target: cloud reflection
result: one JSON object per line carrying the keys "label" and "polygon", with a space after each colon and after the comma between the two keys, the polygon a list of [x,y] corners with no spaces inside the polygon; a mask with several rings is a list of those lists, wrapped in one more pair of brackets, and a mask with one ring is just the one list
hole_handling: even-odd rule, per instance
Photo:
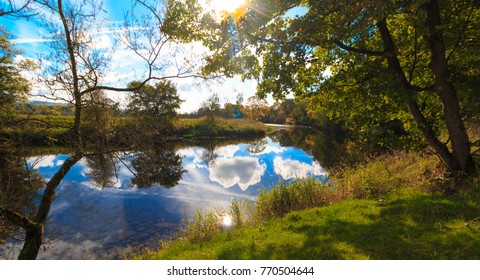
{"label": "cloud reflection", "polygon": [[297,160],[287,159],[283,159],[277,156],[274,160],[274,168],[275,172],[279,175],[285,180],[300,178],[305,178],[312,175],[321,176],[326,176],[326,171],[320,166],[318,162],[314,161],[313,164],[308,164],[304,162],[301,162]]}
{"label": "cloud reflection", "polygon": [[238,157],[234,158],[219,158],[209,164],[210,169],[210,173],[209,177],[211,181],[217,182],[225,188],[229,188],[238,184],[241,189],[245,191],[250,186],[260,182],[262,176],[265,172],[267,166],[260,164],[260,163],[258,158],[248,157]]}
{"label": "cloud reflection", "polygon": [[34,168],[37,169],[45,167],[50,167],[50,168],[58,166],[61,166],[64,162],[64,160],[59,159],[58,156],[54,155],[47,155],[49,156],[32,157],[27,159],[28,164]]}

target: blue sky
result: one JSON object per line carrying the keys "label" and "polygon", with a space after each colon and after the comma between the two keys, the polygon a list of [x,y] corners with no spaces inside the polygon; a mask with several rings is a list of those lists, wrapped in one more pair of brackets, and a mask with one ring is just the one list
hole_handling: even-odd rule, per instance
{"label": "blue sky", "polygon": [[[191,78],[185,79],[177,79],[173,80],[181,97],[184,101],[181,108],[181,112],[190,112],[196,110],[201,104],[205,100],[214,93],[218,94],[222,103],[227,101],[234,102],[236,97],[239,93],[243,94],[245,100],[256,93],[256,81],[244,81],[243,83],[239,77],[219,81],[213,81],[205,82],[201,80]],[[49,38],[48,33],[41,25],[38,20],[31,19],[27,21],[24,19],[0,17],[0,25],[4,26],[14,37],[13,41],[19,49],[24,51],[21,57],[36,59],[42,52],[45,53],[47,49],[45,42]],[[141,78],[142,74],[146,68],[130,53],[120,50],[113,54],[112,59],[113,69],[106,78],[110,84],[114,84],[117,86],[123,86],[130,81]],[[103,8],[106,12],[105,17],[107,20],[102,25],[102,29],[106,30],[115,28],[120,26],[126,11],[131,7],[130,0],[105,0]],[[108,48],[113,41],[113,34],[108,32],[100,31],[97,43],[103,47]],[[124,103],[126,94],[120,93],[108,93],[109,97]],[[41,85],[34,83],[32,93],[35,94],[41,90]],[[198,44],[186,46],[187,49],[197,50],[202,48]],[[39,99],[37,96],[30,99]],[[34,80],[30,75],[29,79]]]}

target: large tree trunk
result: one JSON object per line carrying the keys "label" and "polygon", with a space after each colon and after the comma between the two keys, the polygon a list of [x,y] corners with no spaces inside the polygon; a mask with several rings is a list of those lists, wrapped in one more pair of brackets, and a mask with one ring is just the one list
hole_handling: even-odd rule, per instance
{"label": "large tree trunk", "polygon": [[469,139],[463,122],[461,118],[460,109],[456,91],[454,87],[448,80],[448,65],[446,55],[446,50],[441,29],[441,23],[440,12],[437,0],[431,0],[425,6],[427,14],[426,25],[429,32],[428,42],[431,50],[431,60],[430,67],[435,77],[435,88],[442,102],[444,109],[445,120],[452,146],[452,153],[455,163],[457,171],[468,172],[474,170],[474,165],[471,153]]}
{"label": "large tree trunk", "polygon": [[55,198],[56,190],[58,186],[73,165],[75,165],[82,157],[82,153],[76,153],[69,158],[68,158],[47,184],[44,192],[34,220],[34,225],[32,226],[25,227],[26,231],[26,237],[25,242],[18,259],[36,259],[41,245],[42,245],[44,232],[44,226],[46,221],[52,204]]}
{"label": "large tree trunk", "polygon": [[[410,95],[406,104],[409,110],[428,144],[432,147],[442,161],[450,172],[455,175],[459,172],[468,172],[473,169],[473,161],[470,152],[469,142],[463,122],[460,117],[460,111],[458,101],[453,86],[446,81],[446,59],[442,62],[438,63],[434,63],[433,59],[438,60],[436,53],[440,51],[438,45],[435,49],[435,53],[432,47],[432,70],[436,76],[436,90],[444,106],[444,113],[449,135],[452,142],[452,153],[445,144],[440,141],[433,131],[432,126],[426,119],[415,101],[415,90],[406,77],[397,56],[393,39],[387,26],[386,18],[377,23],[384,45],[386,58],[388,63],[389,71],[398,79],[405,89],[406,93]],[[445,58],[444,46],[442,41],[443,51],[443,58]],[[433,67],[433,64],[443,66],[443,70],[438,66]]]}
{"label": "large tree trunk", "polygon": [[74,144],[76,149],[81,149],[82,146],[81,133],[80,129],[81,121],[82,95],[80,91],[77,65],[75,53],[75,44],[71,34],[68,18],[65,15],[63,8],[63,0],[57,0],[58,9],[58,13],[61,19],[63,27],[65,33],[65,37],[67,44],[67,49],[69,56],[71,71],[72,75],[73,93],[74,100],[75,104],[75,116],[73,129],[74,137]]}
{"label": "large tree trunk", "polygon": [[44,228],[44,224],[40,224],[36,228],[27,230],[25,242],[23,247],[19,255],[18,259],[21,260],[35,260],[37,257],[38,253],[43,241]]}

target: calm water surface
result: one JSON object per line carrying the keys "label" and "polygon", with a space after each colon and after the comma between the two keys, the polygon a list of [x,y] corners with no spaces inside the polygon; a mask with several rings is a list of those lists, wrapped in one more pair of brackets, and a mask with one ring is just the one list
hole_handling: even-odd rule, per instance
{"label": "calm water surface", "polygon": [[[186,217],[190,217],[197,209],[228,208],[232,199],[241,199],[254,200],[261,189],[269,189],[280,181],[288,181],[309,176],[313,176],[320,180],[325,180],[326,171],[308,152],[268,138],[247,143],[205,147],[194,146],[169,150],[161,149],[149,151],[121,153],[88,157],[84,158],[73,167],[59,186],[45,229],[47,242],[40,251],[38,259],[99,259],[115,257],[121,251],[161,239],[174,233],[182,226]],[[64,154],[49,155],[28,157],[26,162],[46,179],[50,179],[69,156]],[[10,241],[0,248],[4,252],[14,247],[21,249],[21,243]]]}

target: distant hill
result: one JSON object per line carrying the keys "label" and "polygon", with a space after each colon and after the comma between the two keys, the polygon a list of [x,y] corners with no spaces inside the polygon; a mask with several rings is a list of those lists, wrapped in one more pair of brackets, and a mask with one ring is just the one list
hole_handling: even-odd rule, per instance
{"label": "distant hill", "polygon": [[41,105],[51,106],[60,105],[70,105],[67,103],[59,103],[55,102],[39,101],[30,101],[26,103],[29,103],[27,104],[38,105],[36,106]]}

